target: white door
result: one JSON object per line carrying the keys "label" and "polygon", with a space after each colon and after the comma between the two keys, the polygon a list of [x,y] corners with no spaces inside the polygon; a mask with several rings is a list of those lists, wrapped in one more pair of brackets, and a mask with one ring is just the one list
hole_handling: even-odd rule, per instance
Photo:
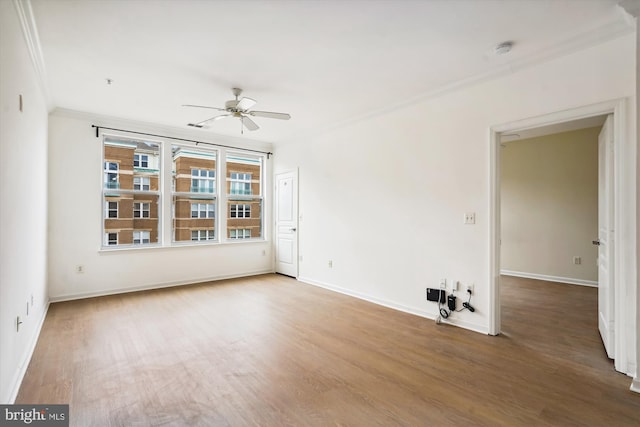
{"label": "white door", "polygon": [[298,277],[298,240],[297,236],[298,222],[298,175],[296,170],[275,175],[275,182],[276,209],[275,216],[276,221],[275,228],[275,235],[276,272],[293,277]]}
{"label": "white door", "polygon": [[614,229],[613,210],[613,117],[609,115],[599,135],[598,144],[599,155],[598,156],[598,240],[594,241],[598,248],[598,321],[599,329],[608,357],[613,359],[615,355],[614,348],[614,297],[615,293],[613,269],[613,233]]}

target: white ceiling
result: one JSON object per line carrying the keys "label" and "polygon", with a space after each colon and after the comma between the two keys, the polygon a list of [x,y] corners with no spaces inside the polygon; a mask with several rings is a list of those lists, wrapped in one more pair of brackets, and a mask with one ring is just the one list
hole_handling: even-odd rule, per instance
{"label": "white ceiling", "polygon": [[[438,92],[606,40],[633,30],[614,0],[306,0],[258,1],[153,0],[31,0],[44,61],[45,75],[53,106],[182,128],[216,114],[212,111],[186,108],[181,104],[221,106],[232,97],[230,87],[242,87],[245,95],[259,101],[254,109],[291,113],[291,121],[254,118],[262,129],[242,135],[249,139],[274,142],[289,141],[401,105],[405,105]],[[210,129],[197,132],[240,137],[240,121],[229,119],[214,122]],[[493,46],[507,39],[516,43],[511,53],[503,56],[492,55]],[[113,79],[113,85],[106,85],[106,78]]]}

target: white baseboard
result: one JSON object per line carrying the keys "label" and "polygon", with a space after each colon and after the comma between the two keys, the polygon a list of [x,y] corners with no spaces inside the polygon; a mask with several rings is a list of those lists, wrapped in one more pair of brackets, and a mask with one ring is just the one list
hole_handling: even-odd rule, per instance
{"label": "white baseboard", "polygon": [[32,337],[28,347],[23,356],[20,364],[14,376],[8,401],[9,404],[13,404],[15,401],[30,362],[36,347],[48,310],[50,303],[47,302],[43,312],[37,324],[35,332]]}
{"label": "white baseboard", "polygon": [[640,393],[640,377],[635,377],[637,378],[634,378],[630,387],[630,390],[637,393]]}
{"label": "white baseboard", "polygon": [[593,287],[597,287],[599,282],[594,281],[564,277],[554,276],[532,273],[521,272],[508,270],[501,270],[499,274],[503,275],[541,280],[547,281],[556,282],[579,285]]}
{"label": "white baseboard", "polygon": [[[304,277],[298,277],[297,280],[310,285],[316,286],[353,297],[382,306],[407,313],[425,318],[435,320],[438,314],[415,308],[406,306],[390,301],[374,297],[363,293],[357,292],[327,283]],[[446,319],[442,319],[441,323],[448,324],[484,334],[488,334],[488,327],[450,317]]]}
{"label": "white baseboard", "polygon": [[273,269],[268,269],[238,274],[214,276],[203,278],[194,278],[186,280],[164,282],[140,286],[124,288],[87,292],[72,294],[67,294],[50,297],[50,303],[59,302],[104,296],[122,294],[126,293],[150,290],[181,286],[185,286],[213,281],[218,281],[222,280],[253,276],[273,273]]}

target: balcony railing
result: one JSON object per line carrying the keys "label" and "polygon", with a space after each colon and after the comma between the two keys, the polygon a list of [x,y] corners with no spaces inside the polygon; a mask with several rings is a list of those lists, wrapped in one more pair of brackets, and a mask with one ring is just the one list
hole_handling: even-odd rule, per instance
{"label": "balcony railing", "polygon": [[120,184],[119,182],[115,182],[109,181],[104,183],[104,188],[107,189],[120,189]]}
{"label": "balcony railing", "polygon": [[190,192],[195,193],[206,193],[213,194],[214,192],[214,188],[212,187],[205,187],[195,186],[191,186]]}

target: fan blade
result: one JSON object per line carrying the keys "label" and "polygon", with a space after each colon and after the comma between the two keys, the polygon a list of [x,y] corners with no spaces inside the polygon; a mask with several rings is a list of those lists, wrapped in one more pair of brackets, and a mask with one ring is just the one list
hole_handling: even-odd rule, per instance
{"label": "fan blade", "polygon": [[241,119],[242,123],[248,130],[253,131],[258,130],[259,128],[259,126],[253,121],[249,118],[245,116],[242,116]]}
{"label": "fan blade", "polygon": [[250,98],[244,97],[239,100],[237,106],[236,104],[236,109],[241,111],[245,111],[252,107],[252,106],[256,104],[256,101]]}
{"label": "fan blade", "polygon": [[184,104],[181,106],[186,107],[190,107],[203,108],[216,110],[221,111],[226,111],[225,109],[221,108],[205,106],[188,104]]}
{"label": "fan blade", "polygon": [[284,120],[288,120],[291,118],[290,114],[286,113],[269,112],[265,111],[251,111],[247,113],[253,116],[269,118]]}
{"label": "fan blade", "polygon": [[226,114],[222,115],[218,115],[196,123],[189,123],[188,126],[190,126],[198,128],[203,128],[205,123],[212,121],[220,120],[220,119],[231,116],[231,114]]}

